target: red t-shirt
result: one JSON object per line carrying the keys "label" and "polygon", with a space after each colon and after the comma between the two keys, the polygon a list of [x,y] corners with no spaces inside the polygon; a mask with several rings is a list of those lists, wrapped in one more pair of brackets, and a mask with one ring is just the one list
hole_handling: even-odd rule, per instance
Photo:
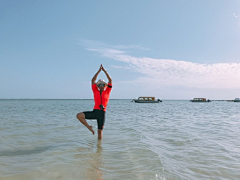
{"label": "red t-shirt", "polygon": [[112,89],[112,84],[108,84],[107,88],[103,91],[102,92],[101,96],[100,93],[99,89],[98,89],[96,84],[93,84],[92,87],[92,89],[94,97],[95,104],[94,109],[102,110],[101,109],[99,106],[102,104],[105,108],[104,111],[106,111],[108,102],[110,97],[110,93]]}

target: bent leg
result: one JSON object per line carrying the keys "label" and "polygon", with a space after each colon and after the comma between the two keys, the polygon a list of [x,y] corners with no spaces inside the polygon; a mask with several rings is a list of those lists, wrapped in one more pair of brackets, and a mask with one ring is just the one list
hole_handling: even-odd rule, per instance
{"label": "bent leg", "polygon": [[93,134],[93,136],[95,132],[94,131],[92,128],[93,127],[89,125],[85,119],[85,114],[83,113],[78,113],[77,115],[77,119],[90,130]]}

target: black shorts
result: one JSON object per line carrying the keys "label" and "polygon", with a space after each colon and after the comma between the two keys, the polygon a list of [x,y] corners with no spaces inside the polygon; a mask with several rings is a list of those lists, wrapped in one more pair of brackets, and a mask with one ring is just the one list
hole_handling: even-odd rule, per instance
{"label": "black shorts", "polygon": [[105,111],[100,110],[96,109],[92,110],[94,111],[87,111],[83,112],[85,115],[85,119],[97,119],[98,127],[98,129],[103,129],[105,120]]}

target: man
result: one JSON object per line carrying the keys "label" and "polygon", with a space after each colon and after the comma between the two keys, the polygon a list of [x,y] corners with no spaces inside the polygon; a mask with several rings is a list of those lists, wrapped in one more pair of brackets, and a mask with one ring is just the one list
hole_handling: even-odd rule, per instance
{"label": "man", "polygon": [[[105,119],[105,114],[110,95],[112,88],[112,80],[108,73],[107,72],[101,64],[101,65],[98,71],[94,76],[92,79],[92,89],[94,97],[95,104],[93,110],[94,111],[90,111],[82,112],[77,114],[77,117],[81,123],[87,127],[93,134],[95,133],[92,127],[87,123],[86,119],[97,119],[98,127],[98,139],[102,139],[102,135]],[[108,85],[104,80],[100,79],[96,84],[96,80],[98,75],[102,70],[106,75],[108,80]]]}

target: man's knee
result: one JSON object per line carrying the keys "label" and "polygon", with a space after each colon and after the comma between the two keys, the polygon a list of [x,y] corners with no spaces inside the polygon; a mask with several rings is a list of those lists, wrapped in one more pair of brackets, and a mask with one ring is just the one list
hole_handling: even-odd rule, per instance
{"label": "man's knee", "polygon": [[79,113],[75,116],[79,119],[83,119],[82,118],[84,119],[85,118],[85,114],[81,112],[82,113]]}

